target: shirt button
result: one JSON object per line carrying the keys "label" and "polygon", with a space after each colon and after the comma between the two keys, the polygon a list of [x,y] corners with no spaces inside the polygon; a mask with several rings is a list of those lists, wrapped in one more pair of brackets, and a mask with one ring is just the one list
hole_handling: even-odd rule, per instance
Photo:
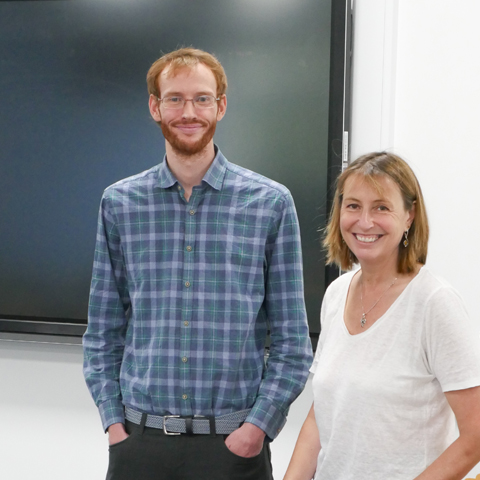
{"label": "shirt button", "polygon": [[187,246],[186,249],[189,253],[190,252],[192,251],[192,247],[191,246]]}
{"label": "shirt button", "polygon": [[193,215],[197,212],[196,211],[192,209],[192,210],[189,211],[190,216],[191,215]]}
{"label": "shirt button", "polygon": [[184,321],[184,326],[189,326],[189,322],[188,321]]}
{"label": "shirt button", "polygon": [[182,357],[182,361],[183,363],[187,363],[188,359],[187,357]]}
{"label": "shirt button", "polygon": [[179,191],[183,188],[179,185],[178,184],[177,188]]}
{"label": "shirt button", "polygon": [[191,286],[189,285],[191,285],[189,281],[187,281],[186,280],[185,285],[187,288]]}
{"label": "shirt button", "polygon": [[183,400],[187,400],[188,399],[188,395],[187,394],[183,394],[182,397]]}

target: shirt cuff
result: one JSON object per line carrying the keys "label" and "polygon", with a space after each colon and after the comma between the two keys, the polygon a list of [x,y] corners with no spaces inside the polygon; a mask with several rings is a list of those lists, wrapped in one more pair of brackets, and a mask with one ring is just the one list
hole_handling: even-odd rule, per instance
{"label": "shirt cuff", "polygon": [[257,398],[256,402],[252,408],[252,409],[245,421],[246,422],[251,423],[263,430],[271,441],[275,439],[282,429],[286,422],[286,414],[284,413],[274,406],[270,400],[261,398]]}
{"label": "shirt cuff", "polygon": [[125,423],[125,416],[124,407],[120,400],[112,399],[113,400],[108,400],[98,405],[99,412],[104,430],[106,432],[109,426],[115,423]]}

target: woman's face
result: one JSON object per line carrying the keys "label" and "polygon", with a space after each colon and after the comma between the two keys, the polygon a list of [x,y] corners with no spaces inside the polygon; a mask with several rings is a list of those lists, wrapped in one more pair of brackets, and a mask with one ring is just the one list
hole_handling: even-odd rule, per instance
{"label": "woman's face", "polygon": [[375,178],[380,188],[379,191],[359,174],[352,174],[345,182],[340,215],[340,227],[343,239],[362,265],[379,263],[379,265],[392,262],[396,266],[398,255],[399,247],[403,234],[410,226],[414,217],[414,207],[410,212],[405,209],[403,199],[398,185],[388,176],[379,176]]}

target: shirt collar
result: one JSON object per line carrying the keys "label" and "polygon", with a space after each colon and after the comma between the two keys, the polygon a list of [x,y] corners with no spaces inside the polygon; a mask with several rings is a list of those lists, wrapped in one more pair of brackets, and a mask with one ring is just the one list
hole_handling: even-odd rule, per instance
{"label": "shirt collar", "polygon": [[[226,171],[227,163],[229,163],[215,144],[215,149],[216,155],[211,165],[205,174],[202,180],[216,190],[221,190]],[[168,166],[165,155],[158,168],[158,186],[166,189],[178,182]]]}
{"label": "shirt collar", "polygon": [[217,146],[215,144],[215,149],[216,155],[210,167],[204,176],[203,181],[207,183],[216,190],[221,190],[226,171],[227,161]]}
{"label": "shirt collar", "polygon": [[166,159],[166,154],[162,161],[159,165],[158,170],[158,187],[166,189],[174,185],[177,181],[175,177],[169,168]]}

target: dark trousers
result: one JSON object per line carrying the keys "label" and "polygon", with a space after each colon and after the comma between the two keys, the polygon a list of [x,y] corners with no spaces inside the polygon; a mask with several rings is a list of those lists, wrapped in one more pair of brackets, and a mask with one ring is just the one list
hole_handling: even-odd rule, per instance
{"label": "dark trousers", "polygon": [[127,421],[126,428],[130,436],[125,440],[109,447],[109,465],[106,480],[246,480],[273,480],[269,445],[266,441],[262,452],[255,457],[249,458],[240,457],[234,454],[226,447],[225,442],[226,435],[188,435],[169,436],[164,434],[162,430],[139,426]]}

